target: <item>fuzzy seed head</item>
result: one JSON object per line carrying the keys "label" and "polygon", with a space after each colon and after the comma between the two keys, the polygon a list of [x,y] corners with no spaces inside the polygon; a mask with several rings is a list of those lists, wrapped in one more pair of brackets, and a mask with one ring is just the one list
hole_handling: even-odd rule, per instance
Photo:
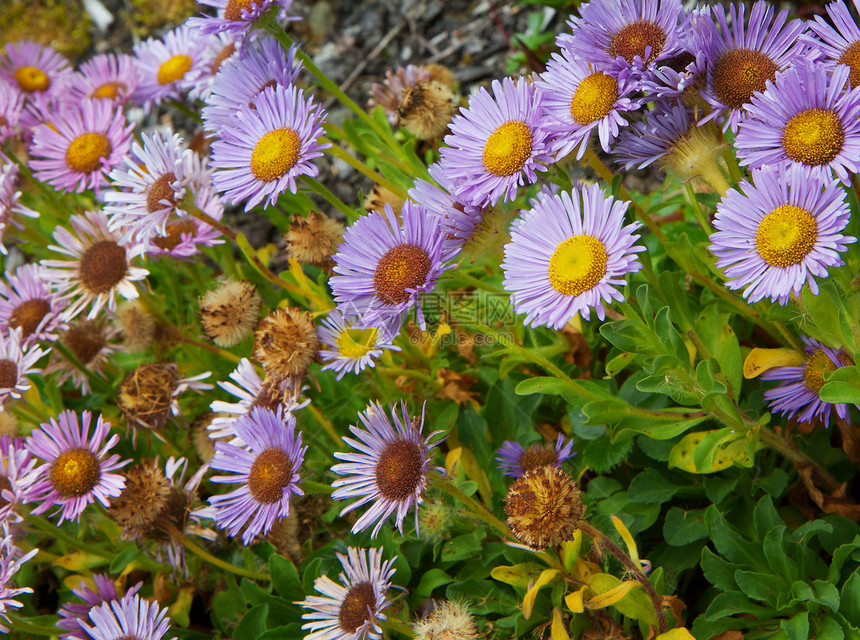
{"label": "fuzzy seed head", "polygon": [[413,135],[422,140],[431,140],[441,137],[447,130],[457,108],[453,93],[450,88],[439,81],[430,81],[420,82],[405,90],[398,106],[398,113],[400,125]]}
{"label": "fuzzy seed head", "polygon": [[318,211],[311,211],[307,217],[296,215],[291,224],[289,232],[283,236],[290,256],[296,259],[299,263],[313,265],[330,271],[334,264],[332,257],[341,241],[344,231],[344,225]]}
{"label": "fuzzy seed head", "polygon": [[477,640],[478,632],[473,619],[464,603],[455,601],[436,602],[432,612],[427,617],[412,623],[414,640]]}
{"label": "fuzzy seed head", "polygon": [[175,364],[148,364],[139,367],[127,375],[120,386],[117,403],[129,425],[151,429],[158,429],[166,423],[171,413],[173,398],[178,382],[178,374]]}
{"label": "fuzzy seed head", "polygon": [[143,306],[138,299],[126,301],[119,305],[116,312],[116,322],[124,337],[124,347],[131,352],[140,352],[148,348],[153,342],[156,329],[156,322],[154,318]]}
{"label": "fuzzy seed head", "polygon": [[150,461],[135,465],[125,473],[126,487],[119,496],[111,500],[109,513],[117,523],[122,525],[125,539],[167,541],[170,537],[168,532],[170,528],[183,529],[188,499],[184,492],[175,489],[164,475],[160,467]]}
{"label": "fuzzy seed head", "polygon": [[311,364],[317,356],[319,345],[317,334],[309,313],[296,307],[277,308],[261,320],[254,336],[254,353],[256,358],[262,365],[267,375],[277,380],[283,380],[293,377],[303,377]]}
{"label": "fuzzy seed head", "polygon": [[202,328],[206,336],[219,347],[229,348],[237,345],[249,335],[258,321],[262,300],[255,287],[251,282],[228,280],[218,288],[207,293],[200,301],[200,319]]}

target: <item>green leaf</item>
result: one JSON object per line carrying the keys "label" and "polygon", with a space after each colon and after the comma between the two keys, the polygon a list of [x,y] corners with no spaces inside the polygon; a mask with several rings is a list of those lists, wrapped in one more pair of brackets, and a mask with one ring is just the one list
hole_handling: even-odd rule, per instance
{"label": "green leaf", "polygon": [[695,412],[680,408],[673,408],[660,409],[660,415],[651,417],[633,416],[626,418],[615,428],[613,438],[616,440],[627,439],[639,434],[658,440],[668,440],[678,436],[709,418],[707,414],[702,412],[698,416]]}
{"label": "green leaf", "polygon": [[244,615],[235,629],[233,635],[234,638],[241,638],[244,640],[254,640],[264,633],[266,629],[266,620],[268,616],[268,604],[260,604],[253,607]]}
{"label": "green leaf", "polygon": [[516,387],[515,391],[517,395],[547,394],[552,395],[568,395],[572,393],[571,388],[563,381],[554,377],[534,377],[521,381]]}
{"label": "green leaf", "polygon": [[672,546],[682,547],[693,542],[707,537],[707,531],[701,511],[686,511],[678,507],[672,507],[668,512],[664,520],[663,533],[666,543]]}
{"label": "green leaf", "polygon": [[776,608],[777,604],[777,597],[781,594],[785,592],[788,586],[784,580],[779,577],[774,575],[748,571],[737,571],[735,574],[735,580],[742,592],[752,599],[767,604],[771,607]]}
{"label": "green leaf", "polygon": [[660,503],[667,502],[682,488],[672,483],[656,470],[652,468],[648,468],[634,478],[630,484],[628,491],[628,495],[631,501],[635,502],[654,503]]}
{"label": "green leaf", "polygon": [[827,577],[828,581],[837,584],[842,581],[840,577],[843,565],[849,557],[853,557],[854,561],[860,562],[860,535],[856,535],[853,540],[849,543],[841,545],[834,551],[830,567],[829,566]]}
{"label": "green leaf", "polygon": [[442,570],[437,568],[433,568],[423,574],[418,586],[415,591],[415,594],[423,598],[429,598],[434,590],[439,587],[450,583],[455,580]]}
{"label": "green leaf", "polygon": [[764,553],[768,563],[774,574],[781,576],[787,581],[792,582],[799,577],[799,568],[797,562],[790,558],[785,544],[787,527],[783,524],[774,528],[766,534],[763,543]]}
{"label": "green leaf", "polygon": [[302,591],[300,582],[297,570],[293,563],[277,553],[272,553],[269,557],[268,566],[272,584],[278,594],[289,600],[293,595],[301,595]]}
{"label": "green leaf", "polygon": [[727,616],[732,616],[742,613],[752,614],[759,619],[759,624],[769,619],[772,615],[772,611],[768,608],[759,606],[753,603],[742,593],[735,591],[729,591],[723,593],[717,594],[711,602],[704,614],[705,619],[709,621],[715,621]]}
{"label": "green leaf", "polygon": [[632,440],[628,440],[614,443],[609,433],[589,443],[586,447],[583,456],[585,463],[599,473],[606,472],[623,460],[632,447]]}
{"label": "green leaf", "polygon": [[775,508],[772,500],[770,496],[764,496],[757,504],[754,510],[754,522],[756,530],[759,534],[764,534],[770,531],[776,527],[784,525],[783,521],[779,516]]}
{"label": "green leaf", "polygon": [[802,612],[795,615],[790,619],[781,621],[780,627],[785,631],[788,636],[789,640],[808,640],[810,627],[809,622],[809,612]]}
{"label": "green leaf", "polygon": [[840,368],[834,371],[825,377],[827,381],[819,392],[819,396],[823,401],[831,403],[841,403],[860,404],[860,367],[855,365]]}
{"label": "green leaf", "polygon": [[860,572],[854,572],[842,587],[839,610],[852,625],[860,628]]}
{"label": "green leaf", "polygon": [[120,573],[133,561],[142,553],[136,543],[125,547],[114,557],[109,566],[109,573],[113,574]]}
{"label": "green leaf", "polygon": [[587,417],[586,425],[593,425],[614,424],[629,416],[631,408],[625,401],[616,398],[611,400],[605,399],[589,402],[582,407],[582,413]]}
{"label": "green leaf", "polygon": [[729,384],[731,398],[738,399],[743,378],[743,361],[739,344],[736,334],[727,321],[728,315],[716,313],[711,307],[697,318],[695,327],[696,332],[709,355],[717,365],[720,372]]}

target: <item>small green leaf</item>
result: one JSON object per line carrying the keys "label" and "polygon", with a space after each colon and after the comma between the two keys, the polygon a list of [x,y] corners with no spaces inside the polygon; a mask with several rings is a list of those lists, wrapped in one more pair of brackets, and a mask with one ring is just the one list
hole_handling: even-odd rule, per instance
{"label": "small green leaf", "polygon": [[860,627],[860,572],[854,572],[842,587],[841,594],[839,611],[853,626]]}
{"label": "small green leaf", "polygon": [[735,580],[743,593],[753,600],[768,604],[771,607],[776,607],[778,594],[784,593],[788,586],[784,580],[779,577],[774,575],[748,571],[736,571],[735,576]]}
{"label": "small green leaf", "polygon": [[434,590],[437,588],[450,583],[455,580],[442,570],[437,568],[433,568],[423,574],[419,584],[415,592],[416,595],[424,598],[429,598]]}
{"label": "small green leaf", "polygon": [[687,511],[677,507],[672,507],[668,512],[664,520],[663,533],[666,543],[672,546],[682,547],[693,542],[707,537],[707,531],[701,511]]}
{"label": "small green leaf", "polygon": [[141,552],[137,545],[133,544],[125,547],[114,557],[109,566],[109,573],[113,574],[120,573],[133,561],[139,556]]}
{"label": "small green leaf", "polygon": [[243,640],[254,640],[263,634],[266,629],[266,621],[268,614],[268,604],[259,604],[247,611],[237,625],[233,633],[233,638],[240,638]]}
{"label": "small green leaf", "polygon": [[787,620],[782,620],[780,627],[785,631],[788,636],[789,640],[809,640],[809,612],[802,612],[795,615],[791,618]]}
{"label": "small green leaf", "polygon": [[672,483],[656,470],[652,468],[648,468],[633,478],[628,490],[628,495],[631,501],[635,502],[652,503],[660,503],[667,502],[682,488]]}

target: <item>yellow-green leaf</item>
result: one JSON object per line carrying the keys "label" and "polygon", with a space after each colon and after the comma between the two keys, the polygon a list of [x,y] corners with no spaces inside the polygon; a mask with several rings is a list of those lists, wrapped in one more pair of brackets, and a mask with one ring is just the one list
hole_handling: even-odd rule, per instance
{"label": "yellow-green leaf", "polygon": [[78,551],[57,558],[53,563],[55,565],[70,571],[78,571],[87,570],[107,564],[108,560],[101,556],[87,553],[82,551]]}
{"label": "yellow-green leaf", "polygon": [[[629,588],[628,592],[623,598],[612,604],[614,608],[627,617],[643,621],[651,625],[656,625],[656,614],[650,599],[640,585],[640,588]],[[621,580],[609,574],[600,573],[591,577],[590,586],[596,594],[604,594],[622,584]]]}
{"label": "yellow-green leaf", "polygon": [[560,574],[559,570],[551,569],[547,569],[542,572],[533,586],[529,589],[524,598],[522,608],[523,614],[526,619],[530,618],[535,600],[540,589],[557,578]]}
{"label": "yellow-green leaf", "polygon": [[657,636],[656,640],[697,640],[686,628],[680,627],[679,628],[675,628]]}
{"label": "yellow-green leaf", "polygon": [[577,529],[574,533],[572,540],[568,540],[562,543],[561,548],[561,560],[566,572],[570,572],[580,554],[582,545],[583,535],[581,530]]}
{"label": "yellow-green leaf", "polygon": [[194,592],[194,587],[185,587],[178,591],[175,602],[169,606],[169,616],[172,621],[183,627],[187,627],[190,622],[190,610],[192,603]]}
{"label": "yellow-green leaf", "polygon": [[468,479],[473,481],[477,484],[479,492],[485,504],[490,505],[492,497],[492,489],[485,471],[481,468],[474,455],[470,450],[462,447],[457,447],[447,453],[445,464],[448,475],[455,475],[455,468],[458,463],[460,465]]}
{"label": "yellow-green leaf", "polygon": [[749,379],[754,378],[774,367],[787,366],[799,366],[805,359],[805,355],[801,352],[792,349],[782,348],[773,349],[755,348],[750,351],[744,362],[743,369],[744,378]]}
{"label": "yellow-green leaf", "polygon": [[597,609],[606,607],[615,604],[624,598],[634,587],[641,586],[637,581],[633,580],[620,582],[621,583],[605,592],[595,596],[585,603],[585,606],[591,609]]}
{"label": "yellow-green leaf", "polygon": [[558,608],[553,608],[553,618],[551,626],[551,636],[552,640],[570,640],[570,636],[564,623],[562,614]]}
{"label": "yellow-green leaf", "polygon": [[584,610],[584,592],[587,587],[583,587],[578,590],[565,596],[565,602],[569,610],[574,613],[582,613]]}
{"label": "yellow-green leaf", "polygon": [[635,541],[623,521],[614,515],[612,515],[611,519],[616,529],[619,533],[627,546],[629,556],[637,566],[641,563],[638,554],[638,550]]}
{"label": "yellow-green leaf", "polygon": [[497,566],[492,569],[491,576],[497,580],[518,588],[527,589],[542,570],[545,565],[541,565],[536,563],[521,563],[513,566]]}

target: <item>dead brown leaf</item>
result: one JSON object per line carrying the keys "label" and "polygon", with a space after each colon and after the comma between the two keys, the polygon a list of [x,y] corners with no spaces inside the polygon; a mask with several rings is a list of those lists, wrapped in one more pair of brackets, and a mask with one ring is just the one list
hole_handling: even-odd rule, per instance
{"label": "dead brown leaf", "polygon": [[712,638],[711,640],[743,640],[744,637],[742,632],[738,630],[728,630]]}
{"label": "dead brown leaf", "polygon": [[815,484],[812,477],[814,469],[811,465],[801,466],[795,463],[799,475],[811,499],[824,512],[844,516],[855,522],[860,522],[860,507],[847,494],[847,483],[842,483],[829,495],[821,491]]}
{"label": "dead brown leaf", "polygon": [[459,405],[461,405],[471,401],[478,408],[476,401],[473,398],[478,395],[468,389],[476,384],[477,380],[469,374],[460,374],[454,371],[444,368],[440,368],[437,372],[437,381],[442,385],[442,389],[436,395],[441,399],[451,399]]}
{"label": "dead brown leaf", "polygon": [[845,420],[837,418],[836,423],[841,434],[842,444],[842,449],[850,460],[856,465],[860,466],[860,430],[856,426]]}

